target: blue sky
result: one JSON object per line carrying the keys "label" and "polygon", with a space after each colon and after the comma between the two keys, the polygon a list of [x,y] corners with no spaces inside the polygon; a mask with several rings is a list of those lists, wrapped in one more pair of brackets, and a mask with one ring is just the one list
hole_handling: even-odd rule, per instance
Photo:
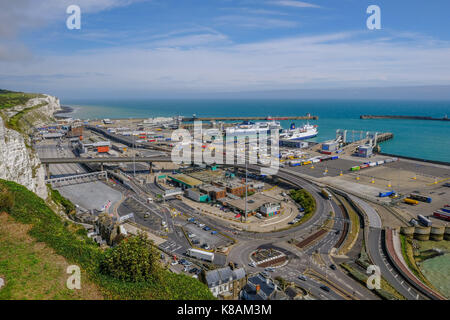
{"label": "blue sky", "polygon": [[[222,92],[261,92],[285,90],[331,89],[365,87],[450,86],[450,2],[445,0],[423,1],[389,0],[314,0],[308,1],[286,0],[83,0],[16,0],[1,2],[0,7],[0,87],[25,91],[46,92],[65,97],[145,97]],[[65,24],[67,16],[65,9],[72,4],[80,5],[82,13],[81,30],[68,30]],[[382,30],[368,30],[366,26],[367,7],[374,4],[381,8]]]}

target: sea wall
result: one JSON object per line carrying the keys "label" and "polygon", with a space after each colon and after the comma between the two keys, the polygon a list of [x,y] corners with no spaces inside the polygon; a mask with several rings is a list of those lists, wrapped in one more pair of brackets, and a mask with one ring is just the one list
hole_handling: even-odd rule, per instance
{"label": "sea wall", "polygon": [[39,117],[29,118],[28,126],[36,125],[36,126],[44,124],[43,122],[51,118],[54,112],[60,109],[59,100],[55,97],[44,95],[42,97],[31,99],[23,106],[17,106],[6,110],[0,118],[0,178],[18,183],[24,186],[31,191],[35,192],[41,198],[46,199],[48,196],[47,188],[45,184],[45,170],[36,154],[30,146],[31,145],[28,135],[9,128],[5,122],[12,116],[25,109],[32,108],[42,104],[42,106],[29,112],[39,114]]}
{"label": "sea wall", "polygon": [[450,226],[445,227],[443,226],[424,227],[420,226],[409,226],[405,227],[400,227],[400,233],[408,237],[423,241],[432,240],[437,241],[446,240],[450,240]]}

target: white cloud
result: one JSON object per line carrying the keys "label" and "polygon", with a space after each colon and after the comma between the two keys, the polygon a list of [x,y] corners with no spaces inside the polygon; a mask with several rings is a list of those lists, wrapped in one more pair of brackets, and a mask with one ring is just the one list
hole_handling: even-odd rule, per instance
{"label": "white cloud", "polygon": [[136,2],[149,1],[147,0],[58,0],[12,0],[0,1],[0,36],[9,37],[15,37],[20,31],[32,28],[41,27],[45,26],[49,23],[62,19],[67,16],[66,11],[67,7],[74,4],[79,5],[83,13],[93,13],[118,7],[127,6]]}
{"label": "white cloud", "polygon": [[[236,45],[174,48],[170,42],[167,47],[152,48],[122,47],[80,52],[69,55],[46,56],[26,64],[0,63],[1,70],[0,87],[16,88],[67,95],[94,93],[98,95],[131,95],[135,93],[145,95],[154,92],[197,92],[265,90],[375,86],[450,84],[450,44],[440,42],[438,46],[429,45],[423,46],[421,42],[408,41],[401,43],[393,41],[359,41],[358,34],[348,33],[339,33],[310,37],[295,37],[277,40]],[[35,74],[45,78],[45,83],[36,80]]]}
{"label": "white cloud", "polygon": [[288,0],[281,0],[277,1],[272,1],[268,3],[281,6],[291,7],[302,8],[320,8],[320,6],[310,3],[302,1]]}

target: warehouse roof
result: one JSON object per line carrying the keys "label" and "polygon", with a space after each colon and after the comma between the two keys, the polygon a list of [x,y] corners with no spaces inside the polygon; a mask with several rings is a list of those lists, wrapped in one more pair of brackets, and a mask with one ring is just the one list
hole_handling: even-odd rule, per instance
{"label": "warehouse roof", "polygon": [[184,174],[179,174],[175,175],[171,175],[170,174],[169,179],[179,182],[180,182],[186,185],[191,186],[198,186],[203,184],[203,182],[197,179],[191,177]]}

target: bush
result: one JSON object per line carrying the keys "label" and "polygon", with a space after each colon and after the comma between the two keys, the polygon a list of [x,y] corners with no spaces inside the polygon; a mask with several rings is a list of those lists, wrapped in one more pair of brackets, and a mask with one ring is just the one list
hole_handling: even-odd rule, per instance
{"label": "bush", "polygon": [[301,190],[291,190],[290,193],[291,198],[305,209],[305,214],[309,214],[315,212],[316,204],[315,200],[312,195],[305,190],[303,189],[299,189]]}
{"label": "bush", "polygon": [[3,211],[9,211],[14,205],[15,199],[13,194],[9,192],[8,191],[6,188],[4,188],[0,190],[0,212]]}
{"label": "bush", "polygon": [[156,276],[159,270],[158,265],[158,255],[155,248],[151,244],[146,235],[141,233],[137,236],[128,238],[120,242],[118,246],[107,251],[101,266],[102,272],[110,275],[117,279],[136,282],[149,280]]}

